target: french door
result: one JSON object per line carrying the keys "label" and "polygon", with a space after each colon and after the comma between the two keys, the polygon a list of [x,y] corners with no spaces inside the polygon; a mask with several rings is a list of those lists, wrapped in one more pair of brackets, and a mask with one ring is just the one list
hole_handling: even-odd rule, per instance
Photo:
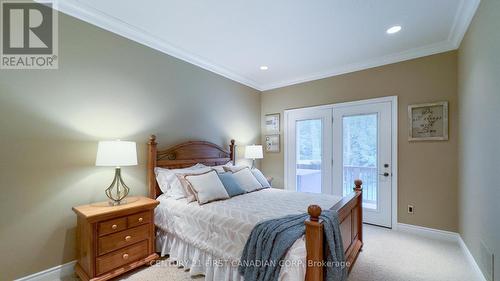
{"label": "french door", "polygon": [[392,176],[391,131],[392,124],[391,115],[391,102],[386,102],[357,105],[341,106],[334,109],[333,144],[334,149],[333,154],[334,160],[333,170],[334,184],[334,194],[345,196],[351,193],[354,179],[359,179],[363,180],[363,210],[364,222],[392,228],[391,217],[391,191],[392,185],[391,180]]}
{"label": "french door", "polygon": [[295,111],[288,114],[290,124],[287,136],[286,143],[294,144],[289,147],[288,159],[284,162],[286,166],[285,170],[289,172],[287,179],[287,185],[300,192],[307,192],[332,194],[332,175],[330,172],[332,168],[331,156],[332,150],[331,144],[333,136],[329,133],[332,131],[332,113],[331,109],[304,109],[299,111]]}
{"label": "french door", "polygon": [[291,110],[285,112],[285,166],[286,188],[301,192],[312,192],[346,196],[352,192],[354,180],[360,178],[363,182],[363,194],[364,222],[387,227],[392,227],[392,153],[393,146],[392,135],[392,102],[375,100],[373,101],[358,102]]}

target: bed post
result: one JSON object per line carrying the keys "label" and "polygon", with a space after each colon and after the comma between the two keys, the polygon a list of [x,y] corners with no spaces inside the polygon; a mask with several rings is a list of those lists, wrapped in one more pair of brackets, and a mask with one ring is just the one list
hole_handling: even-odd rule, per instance
{"label": "bed post", "polygon": [[358,201],[360,205],[358,209],[357,215],[358,215],[357,221],[358,225],[358,233],[359,241],[361,242],[360,251],[363,245],[363,211],[362,204],[363,200],[362,191],[362,180],[358,179],[354,181],[355,186],[354,188],[354,192],[358,193],[359,191],[359,196]]}
{"label": "bed post", "polygon": [[[363,245],[362,210],[362,181],[358,179],[354,183],[355,187],[353,188],[354,192],[349,195],[344,197],[336,204],[330,209],[338,212],[339,226],[342,238],[346,261],[349,273]],[[323,280],[324,274],[324,249],[323,247],[324,235],[323,231],[324,227],[319,217],[322,211],[320,207],[316,205],[311,205],[308,209],[309,219],[305,221],[305,237],[307,257],[306,260],[306,281],[318,281]]]}
{"label": "bed post", "polygon": [[234,166],[236,163],[235,164],[236,156],[235,154],[236,152],[235,147],[236,149],[235,141],[234,139],[231,139],[230,144],[230,154],[231,162]]}
{"label": "bed post", "polygon": [[322,264],[323,260],[323,228],[322,221],[318,218],[321,214],[322,210],[319,206],[315,205],[308,206],[308,213],[310,217],[305,223],[306,250],[307,252],[306,263],[306,276],[305,281],[314,281],[323,280],[323,272],[324,268]]}
{"label": "bed post", "polygon": [[147,177],[149,193],[149,197],[155,200],[157,196],[156,191],[156,180],[154,172],[155,166],[156,168],[157,154],[157,146],[156,137],[155,135],[151,135],[148,144],[148,151],[147,172]]}
{"label": "bed post", "polygon": [[362,181],[358,179],[354,183],[355,187],[353,188],[354,192],[353,194],[355,202],[354,203],[350,210],[343,211],[342,209],[339,214],[341,213],[348,219],[344,219],[341,224],[341,231],[343,236],[349,233],[350,239],[347,239],[347,237],[343,237],[344,243],[344,247],[346,251],[346,263],[349,273],[352,269],[352,266],[355,262],[359,253],[362,249],[363,245],[363,221],[362,194]]}

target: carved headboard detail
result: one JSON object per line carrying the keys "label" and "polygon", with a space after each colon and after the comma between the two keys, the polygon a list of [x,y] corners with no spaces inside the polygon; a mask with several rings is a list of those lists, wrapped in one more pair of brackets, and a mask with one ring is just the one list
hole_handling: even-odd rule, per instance
{"label": "carved headboard detail", "polygon": [[209,166],[223,165],[231,161],[234,165],[235,159],[235,141],[232,140],[228,151],[217,145],[206,141],[191,141],[185,142],[162,151],[158,151],[157,148],[156,136],[152,135],[148,143],[148,160],[147,164],[148,174],[148,180],[149,194],[150,198],[156,199],[162,192],[158,186],[156,180],[154,170],[157,167],[173,169],[178,168],[185,168],[200,163]]}

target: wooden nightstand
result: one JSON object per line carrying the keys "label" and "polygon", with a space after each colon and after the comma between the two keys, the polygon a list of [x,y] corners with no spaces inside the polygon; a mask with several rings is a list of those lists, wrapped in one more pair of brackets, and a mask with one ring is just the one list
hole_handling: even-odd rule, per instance
{"label": "wooden nightstand", "polygon": [[150,262],[158,258],[154,248],[155,243],[154,236],[154,208],[160,203],[155,200],[143,197],[128,197],[130,203],[118,206],[108,206],[106,202],[73,207],[73,211],[77,214],[77,263],[75,269],[76,274],[84,281],[90,280],[97,281],[107,280]]}

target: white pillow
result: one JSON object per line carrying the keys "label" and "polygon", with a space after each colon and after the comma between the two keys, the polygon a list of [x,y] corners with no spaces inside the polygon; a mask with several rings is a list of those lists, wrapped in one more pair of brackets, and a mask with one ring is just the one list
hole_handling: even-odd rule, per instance
{"label": "white pillow", "polygon": [[225,171],[225,167],[234,167],[234,166],[231,161],[223,165],[212,166],[212,168],[218,172],[219,173],[224,173]]}
{"label": "white pillow", "polygon": [[[186,196],[186,199],[188,203],[195,201],[196,201],[196,197],[195,193],[192,188],[188,181],[185,179],[185,175],[178,174],[176,175],[180,182],[183,188],[184,192]],[[189,175],[194,175],[192,174],[186,174]]]}
{"label": "white pillow", "polygon": [[261,185],[263,190],[265,188],[270,188],[271,186],[266,178],[262,172],[258,169],[257,168],[253,168],[251,171],[254,176],[258,181]]}
{"label": "white pillow", "polygon": [[246,167],[234,173],[233,174],[233,175],[235,179],[242,188],[248,192],[251,192],[260,189],[262,189],[262,186],[252,173],[248,167]]}
{"label": "white pillow", "polygon": [[168,169],[156,167],[155,170],[156,178],[159,186],[162,191],[166,196],[171,197],[175,199],[179,199],[187,197],[187,195],[182,185],[176,175],[180,175],[192,173],[203,173],[211,170],[211,168],[206,166],[202,164],[197,164],[188,168],[176,169]]}
{"label": "white pillow", "polygon": [[196,199],[200,205],[211,202],[217,200],[226,199],[230,198],[226,190],[218,176],[216,170],[212,170],[203,174],[193,175],[185,175],[184,178],[189,184],[191,188],[195,195]]}

